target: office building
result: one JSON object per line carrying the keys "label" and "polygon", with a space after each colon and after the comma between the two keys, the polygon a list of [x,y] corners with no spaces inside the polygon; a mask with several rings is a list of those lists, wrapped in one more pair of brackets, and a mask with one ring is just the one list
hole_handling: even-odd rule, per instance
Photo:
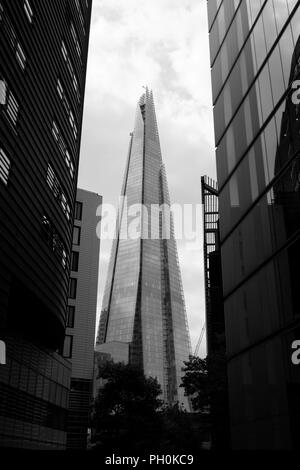
{"label": "office building", "polygon": [[300,2],[275,0],[260,1],[246,0],[208,0],[208,12],[211,60],[220,220],[220,237],[222,268],[232,445],[234,449],[291,449],[297,447],[299,440],[300,409],[298,403],[300,388],[300,368],[292,363],[292,343],[300,337],[300,307],[298,262],[300,253],[299,138],[299,106],[296,92],[300,69],[299,64]]}
{"label": "office building", "polygon": [[175,238],[172,220],[168,216],[170,205],[165,171],[162,159],[152,91],[146,90],[138,102],[134,130],[131,134],[128,156],[122,192],[122,202],[109,267],[97,339],[98,344],[117,341],[130,344],[130,362],[142,368],[146,376],[156,377],[161,386],[165,402],[170,404],[178,402],[189,408],[188,400],[180,386],[182,373],[183,361],[188,359],[190,352],[190,342]]}
{"label": "office building", "polygon": [[91,9],[91,0],[62,0],[58,2],[43,0],[24,0],[16,1],[0,0],[0,214],[1,220],[0,243],[0,339],[7,344],[6,365],[0,365],[0,446],[48,449],[64,449],[66,444],[65,419],[68,403],[68,393],[70,377],[70,364],[57,353],[62,347],[65,334],[66,309],[73,230],[73,215],[76,192]]}
{"label": "office building", "polygon": [[87,435],[93,388],[94,356],[95,333],[98,287],[99,252],[100,246],[99,232],[97,227],[100,221],[102,197],[97,194],[78,188],[76,200],[74,218],[73,244],[71,257],[69,295],[67,310],[67,325],[63,355],[71,361],[72,366],[71,384],[68,417],[67,448],[74,449],[85,449],[87,444]]}

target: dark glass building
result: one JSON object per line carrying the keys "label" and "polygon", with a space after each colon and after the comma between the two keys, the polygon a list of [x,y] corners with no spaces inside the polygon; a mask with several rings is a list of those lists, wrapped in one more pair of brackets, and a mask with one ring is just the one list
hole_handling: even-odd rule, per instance
{"label": "dark glass building", "polygon": [[225,0],[221,1],[209,0],[208,6],[217,168],[219,189],[220,231],[228,370],[232,444],[235,449],[291,449],[299,445],[300,411],[298,400],[300,389],[300,368],[292,364],[292,342],[300,337],[300,305],[298,264],[300,256],[299,131],[299,106],[293,97],[300,70],[299,38],[300,30],[300,2],[293,0]]}
{"label": "dark glass building", "polygon": [[6,343],[7,349],[6,365],[0,366],[0,445],[39,448],[63,448],[66,442],[64,419],[67,407],[70,365],[55,352],[62,349],[65,333],[65,322],[73,228],[73,213],[76,191],[91,9],[91,0],[62,0],[56,1],[36,0],[0,1],[0,215],[1,219],[0,242],[0,339]]}
{"label": "dark glass building", "polygon": [[[138,102],[134,131],[131,136],[122,192],[123,199],[109,266],[98,333],[97,344],[121,342],[130,344],[130,358],[129,362],[143,368],[145,375],[157,378],[162,388],[164,401],[168,403],[182,402],[188,410],[189,404],[182,388],[180,389],[183,361],[188,360],[190,352],[190,343],[179,264],[172,220],[170,216],[170,203],[164,166],[162,159],[152,92],[147,89]],[[138,229],[134,232],[129,230],[137,223]]]}

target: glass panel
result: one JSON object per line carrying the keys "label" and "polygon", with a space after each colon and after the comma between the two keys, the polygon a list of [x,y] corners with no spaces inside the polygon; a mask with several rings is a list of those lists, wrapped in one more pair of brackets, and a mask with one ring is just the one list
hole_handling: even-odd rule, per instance
{"label": "glass panel", "polygon": [[74,218],[77,220],[82,220],[82,210],[83,204],[81,202],[77,201],[76,200],[75,207],[75,214]]}
{"label": "glass panel", "polygon": [[10,170],[11,164],[10,160],[3,150],[4,149],[0,149],[0,180],[6,185],[7,185],[9,177]]}
{"label": "glass panel", "polygon": [[73,231],[73,245],[79,245],[80,243],[81,228],[77,226],[74,226]]}
{"label": "glass panel", "polygon": [[65,339],[63,351],[63,356],[66,358],[71,358],[72,356],[73,338],[73,336],[67,335],[66,334]]}
{"label": "glass panel", "polygon": [[[255,205],[244,219],[224,243],[222,247],[222,257],[224,254],[224,265],[230,258],[230,275],[223,277],[225,295],[237,284],[275,252],[283,246],[300,228],[300,205],[299,178],[300,160],[298,156],[273,186]],[[250,185],[244,181],[243,192],[240,192],[240,196],[245,197],[244,192],[250,193]],[[230,208],[231,212],[240,212],[240,205],[232,204]],[[292,274],[290,279],[298,279],[298,275]],[[220,206],[220,210],[224,218],[226,214]],[[300,250],[295,258],[299,260]],[[290,259],[290,263],[294,266],[294,262]]]}
{"label": "glass panel", "polygon": [[78,271],[79,261],[79,252],[73,251],[72,250],[71,261],[71,271],[73,271],[77,272]]}
{"label": "glass panel", "polygon": [[74,299],[76,298],[77,284],[77,279],[75,278],[70,278],[69,289],[69,297],[70,299]]}
{"label": "glass panel", "polygon": [[72,328],[74,327],[75,313],[75,306],[68,306],[67,309],[67,321],[66,325],[67,327]]}

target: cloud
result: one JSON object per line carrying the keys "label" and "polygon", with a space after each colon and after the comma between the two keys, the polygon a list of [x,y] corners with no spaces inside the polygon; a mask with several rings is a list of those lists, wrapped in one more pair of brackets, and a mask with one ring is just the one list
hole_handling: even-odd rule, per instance
{"label": "cloud", "polygon": [[[143,91],[142,86],[147,84],[153,89],[163,157],[165,163],[171,198],[171,202],[200,204],[200,178],[203,173],[215,178],[214,145],[209,56],[206,2],[188,0],[94,0],[90,42],[79,180],[79,186],[103,194],[104,202],[116,204],[120,193],[129,141],[129,133],[133,128],[136,104]],[[204,296],[202,242],[196,251],[191,252],[187,244],[180,242],[178,248],[188,315],[193,345],[195,345],[201,330],[204,316]],[[105,282],[110,242],[103,242],[101,247],[99,301],[99,312]]]}

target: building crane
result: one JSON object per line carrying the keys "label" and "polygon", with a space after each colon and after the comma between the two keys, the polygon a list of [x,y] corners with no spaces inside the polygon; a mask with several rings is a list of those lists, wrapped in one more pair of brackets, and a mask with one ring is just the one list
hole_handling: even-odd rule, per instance
{"label": "building crane", "polygon": [[201,331],[196,347],[194,352],[194,356],[197,356],[201,345],[204,334],[206,328],[206,324],[205,321]]}

